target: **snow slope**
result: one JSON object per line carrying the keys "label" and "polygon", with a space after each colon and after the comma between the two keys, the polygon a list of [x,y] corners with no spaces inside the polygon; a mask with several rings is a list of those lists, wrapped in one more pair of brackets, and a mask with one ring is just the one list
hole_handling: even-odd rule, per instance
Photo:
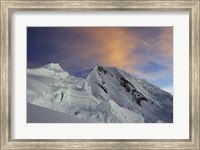
{"label": "snow slope", "polygon": [[70,75],[61,68],[59,64],[54,64],[53,63],[34,69],[27,69],[27,102],[39,106],[63,113],[88,122],[125,122],[129,123],[144,122],[173,122],[173,100],[172,102],[173,96],[157,87],[150,84],[144,80],[138,79],[123,71],[114,67],[110,67],[96,66],[86,79],[81,79]]}
{"label": "snow slope", "polygon": [[115,67],[110,67],[96,66],[87,78],[88,84],[91,86],[92,94],[97,98],[106,100],[111,99],[121,107],[125,108],[134,112],[141,114],[144,118],[146,122],[156,122],[160,120],[164,122],[173,122],[173,99],[172,95],[166,92],[155,86],[148,83],[144,80],[138,79],[123,71]]}
{"label": "snow slope", "polygon": [[32,103],[27,103],[27,123],[69,123],[73,122],[74,123],[87,123],[88,121],[83,120],[73,116],[69,115],[65,113],[63,113],[46,108],[31,104]]}

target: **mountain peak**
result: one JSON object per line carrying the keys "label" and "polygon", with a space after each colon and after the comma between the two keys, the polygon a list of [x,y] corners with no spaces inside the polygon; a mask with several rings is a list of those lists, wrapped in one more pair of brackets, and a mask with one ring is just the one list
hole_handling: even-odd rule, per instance
{"label": "mountain peak", "polygon": [[97,64],[99,65],[95,66],[93,70],[99,71],[99,72],[111,70],[119,70],[119,69],[113,66],[105,66]]}
{"label": "mountain peak", "polygon": [[44,68],[46,68],[50,70],[60,71],[64,71],[59,64],[60,63],[51,63],[44,66]]}
{"label": "mountain peak", "polygon": [[108,66],[98,65],[94,67],[93,72],[98,72],[98,73],[106,75],[106,74],[110,74],[111,76],[115,76],[114,75],[119,77],[126,76],[129,78],[133,77],[132,75],[127,72],[126,72],[123,70],[114,66]]}

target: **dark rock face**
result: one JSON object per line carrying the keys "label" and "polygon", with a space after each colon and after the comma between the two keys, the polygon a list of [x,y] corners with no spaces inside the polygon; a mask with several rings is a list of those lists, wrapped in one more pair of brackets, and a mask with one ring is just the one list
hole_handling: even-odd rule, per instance
{"label": "dark rock face", "polygon": [[136,90],[134,86],[127,80],[125,78],[121,77],[120,80],[120,85],[124,87],[128,93],[129,92],[131,91],[131,87],[135,89],[133,90]]}
{"label": "dark rock face", "polygon": [[125,78],[121,77],[120,80],[120,85],[124,87],[128,93],[131,93],[132,97],[133,95],[132,101],[136,102],[139,106],[143,106],[141,105],[141,101],[146,100],[144,101],[148,101],[146,97],[142,96],[144,95],[142,94],[136,90],[136,88],[131,84],[133,83],[131,83],[127,80]]}
{"label": "dark rock face", "polygon": [[102,66],[98,66],[98,68],[97,68],[99,72],[101,72],[105,74],[103,75],[107,74],[107,70],[105,70]]}
{"label": "dark rock face", "polygon": [[107,89],[105,88],[107,87],[105,87],[99,83],[96,84],[106,93],[108,93]]}
{"label": "dark rock face", "polygon": [[100,75],[102,73],[105,75],[110,75],[111,77],[115,77],[114,76],[111,72],[107,70],[103,67],[102,66],[98,66],[97,69]]}
{"label": "dark rock face", "polygon": [[[137,90],[133,84],[123,77],[117,76],[116,77],[116,78],[119,82],[122,87],[124,87],[125,90],[132,95],[132,101],[136,103],[140,106],[142,106],[141,102],[144,101],[148,101],[148,99],[144,96],[143,95],[143,94],[138,91]],[[106,75],[111,75],[109,76],[113,77],[113,74],[112,74],[103,67],[102,66],[98,66],[97,69],[99,73],[99,75],[102,74],[108,76]],[[102,78],[102,83],[103,84],[97,83],[96,84],[106,93],[108,93],[108,91],[104,84],[105,84],[105,83]],[[101,76],[99,77],[103,78]]]}

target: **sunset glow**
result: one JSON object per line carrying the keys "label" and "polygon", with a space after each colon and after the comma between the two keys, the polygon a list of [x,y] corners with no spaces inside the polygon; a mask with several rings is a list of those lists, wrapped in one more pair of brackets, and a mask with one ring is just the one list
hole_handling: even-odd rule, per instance
{"label": "sunset glow", "polygon": [[27,27],[27,64],[28,68],[40,67],[52,62],[59,63],[64,70],[75,76],[85,78],[94,66],[98,64],[108,66],[114,66],[124,70],[139,78],[143,78],[152,83],[164,89],[166,89],[173,94],[173,27]]}

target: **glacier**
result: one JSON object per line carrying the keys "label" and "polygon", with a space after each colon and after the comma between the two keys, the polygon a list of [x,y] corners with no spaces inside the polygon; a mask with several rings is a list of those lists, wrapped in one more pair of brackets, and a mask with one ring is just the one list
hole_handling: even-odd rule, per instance
{"label": "glacier", "polygon": [[[50,63],[50,64],[37,68],[27,69],[27,106],[33,106],[26,109],[30,117],[37,118],[32,114],[39,114],[33,111],[37,111],[39,109],[30,109],[38,107],[46,112],[50,112],[49,115],[53,113],[55,118],[57,113],[61,116],[65,115],[66,122],[99,123],[173,123],[173,96],[169,93],[152,84],[148,83],[146,80],[137,78],[126,72],[118,68],[114,67],[101,66],[99,65],[95,66],[86,79],[84,79],[72,76],[67,72],[62,69],[58,63]],[[32,118],[28,118],[28,123],[34,122]],[[55,122],[59,122],[58,118]],[[63,116],[61,121],[63,123]],[[45,113],[47,118],[47,113]]]}

